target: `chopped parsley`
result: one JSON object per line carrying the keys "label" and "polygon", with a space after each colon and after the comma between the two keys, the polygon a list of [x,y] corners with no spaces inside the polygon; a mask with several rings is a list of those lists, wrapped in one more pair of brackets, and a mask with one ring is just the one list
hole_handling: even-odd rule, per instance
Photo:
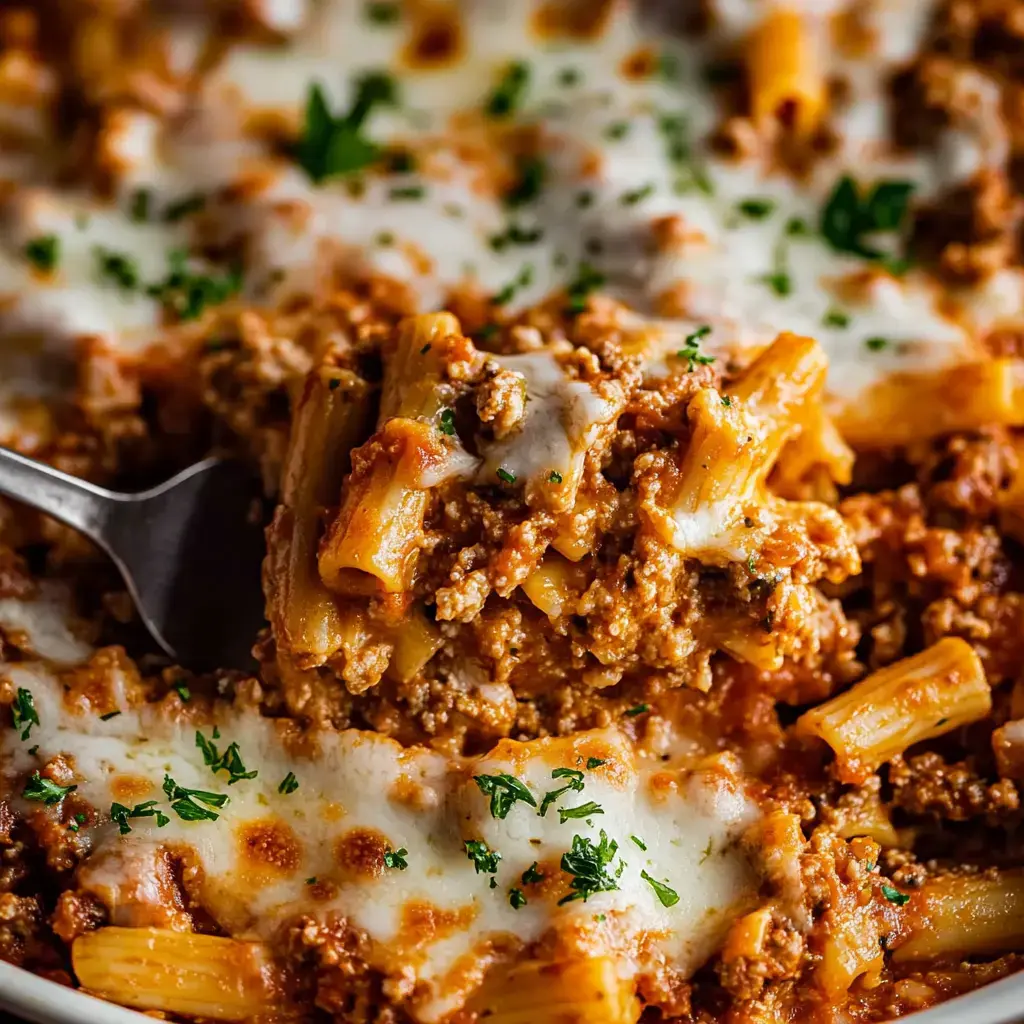
{"label": "chopped parsley", "polygon": [[606,277],[587,262],[581,262],[578,268],[576,278],[566,286],[566,290],[569,301],[567,307],[567,312],[571,315],[577,315],[583,313],[586,309],[589,296],[604,285]]}
{"label": "chopped parsley", "polygon": [[890,343],[886,338],[878,336],[873,336],[865,340],[864,344],[867,349],[874,352],[881,351],[889,347]]}
{"label": "chopped parsley", "polygon": [[40,802],[48,806],[56,805],[69,793],[77,789],[77,785],[62,786],[43,776],[36,770],[23,788],[22,797],[27,800]]}
{"label": "chopped parsley", "polygon": [[909,181],[883,180],[876,183],[867,194],[862,197],[853,178],[846,174],[839,180],[822,210],[819,229],[828,244],[836,251],[883,263],[894,273],[902,272],[906,266],[900,257],[886,253],[867,241],[867,236],[880,232],[895,232],[903,225],[915,185]]}
{"label": "chopped parsley", "polygon": [[305,879],[305,885],[310,886],[316,885],[318,880],[316,876],[311,876]]}
{"label": "chopped parsley", "polygon": [[635,835],[630,835],[630,839],[634,842],[635,845],[645,852],[647,851],[647,847],[643,840]]}
{"label": "chopped parsley", "polygon": [[650,884],[661,904],[665,907],[670,907],[675,905],[679,901],[679,897],[678,893],[665,883],[659,881],[655,879],[644,870],[641,870],[641,877]]}
{"label": "chopped parsley", "polygon": [[221,808],[229,799],[227,795],[192,789],[180,786],[171,776],[165,775],[162,787],[169,801],[171,809],[184,821],[217,820],[220,816],[210,808]]}
{"label": "chopped parsley", "polygon": [[296,148],[297,161],[312,181],[318,184],[329,178],[361,170],[374,163],[380,156],[380,148],[362,133],[366,120],[377,105],[396,105],[397,89],[393,78],[380,72],[371,72],[358,80],[355,98],[350,110],[338,118],[330,112],[323,90],[319,83],[311,84],[307,96],[303,134]]}
{"label": "chopped parsley", "polygon": [[793,216],[788,219],[785,228],[785,234],[789,237],[808,237],[811,233],[811,229],[807,222],[802,218]]}
{"label": "chopped parsley", "polygon": [[512,888],[509,893],[509,902],[513,909],[519,909],[527,904],[527,898],[520,888]]}
{"label": "chopped parsley", "polygon": [[620,859],[618,868],[614,876],[609,870],[618,850],[617,842],[608,838],[603,828],[600,832],[600,842],[597,846],[587,837],[574,834],[571,850],[562,855],[560,865],[562,870],[571,876],[570,885],[571,892],[558,901],[560,906],[578,899],[586,902],[588,898],[600,892],[618,890],[618,880],[625,865]]}
{"label": "chopped parsley", "polygon": [[551,471],[548,478],[548,483],[559,484],[563,482],[563,477],[561,473],[557,471]]}
{"label": "chopped parsley", "polygon": [[584,776],[582,772],[575,769],[565,768],[557,768],[552,773],[552,778],[559,779],[563,778],[567,780],[565,785],[546,794],[543,799],[539,809],[540,816],[545,816],[548,808],[563,794],[570,791],[581,792],[584,787]]}
{"label": "chopped parsley", "polygon": [[910,895],[901,892],[897,889],[887,884],[882,884],[881,889],[882,895],[890,902],[898,906],[903,906],[910,901]]}
{"label": "chopped parsley", "polygon": [[496,474],[501,481],[508,484],[513,484],[516,482],[516,478],[515,474],[508,471],[501,467],[496,470]]}
{"label": "chopped parsley", "polygon": [[578,193],[575,200],[575,204],[578,209],[586,209],[593,205],[594,201],[594,193],[588,190],[585,190]]}
{"label": "chopped parsley", "polygon": [[171,309],[183,321],[198,319],[208,306],[219,304],[241,291],[242,279],[240,268],[232,268],[223,277],[213,274],[203,274],[192,271],[188,266],[188,254],[182,250],[174,250],[168,254],[169,270],[164,280],[147,286],[146,293]]}
{"label": "chopped parsley", "polygon": [[509,245],[532,245],[543,239],[543,230],[539,228],[524,228],[515,222],[511,222],[504,232],[491,236],[489,240],[490,248],[496,252],[504,251]]}
{"label": "chopped parsley", "polygon": [[699,864],[704,864],[711,856],[713,849],[713,838],[709,837],[706,845],[702,851],[701,860],[700,858]]}
{"label": "chopped parsley", "polygon": [[299,787],[299,783],[293,772],[289,771],[277,788],[280,795],[288,795],[296,791]]}
{"label": "chopped parsley", "polygon": [[151,211],[152,199],[152,194],[150,190],[145,188],[138,188],[133,193],[130,201],[129,212],[130,219],[134,222],[139,223],[143,223],[149,220]]}
{"label": "chopped parsley", "polygon": [[162,213],[164,221],[170,223],[176,223],[193,214],[199,212],[205,208],[207,200],[207,196],[200,192],[196,192],[187,195],[167,205]]}
{"label": "chopped parsley", "polygon": [[138,804],[130,809],[126,806],[116,802],[111,804],[110,813],[111,820],[118,825],[120,834],[125,835],[133,830],[128,822],[132,818],[155,817],[157,826],[161,828],[169,824],[170,818],[157,808],[157,801],[151,800],[144,803]]}
{"label": "chopped parsley", "polygon": [[842,329],[848,327],[850,322],[850,318],[848,314],[836,308],[831,308],[826,313],[823,318],[822,322],[824,326]]}
{"label": "chopped parsley", "polygon": [[607,760],[590,756],[586,763],[586,767],[588,770],[592,770],[602,766],[607,763]]}
{"label": "chopped parsley", "polygon": [[648,712],[650,709],[650,705],[646,703],[641,703],[625,711],[624,714],[629,717],[635,717]]}
{"label": "chopped parsley", "polygon": [[594,801],[590,801],[585,804],[570,808],[560,808],[558,812],[559,814],[560,824],[564,824],[567,820],[576,819],[585,819],[591,816],[605,813],[602,807]]}
{"label": "chopped parsley", "polygon": [[60,260],[60,240],[56,235],[51,234],[36,237],[27,242],[24,251],[26,257],[37,269],[48,272],[54,270]]}
{"label": "chopped parsley", "polygon": [[182,702],[186,703],[191,700],[191,692],[187,684],[182,681],[177,681],[172,687],[178,695]]}
{"label": "chopped parsley", "polygon": [[541,882],[545,876],[538,871],[538,862],[535,861],[531,866],[522,873],[521,880],[523,884],[533,884]]}
{"label": "chopped parsley", "polygon": [[628,122],[624,121],[616,121],[608,125],[603,132],[604,137],[612,141],[618,141],[623,139],[629,134],[630,126]]}
{"label": "chopped parsley", "polygon": [[425,188],[421,186],[404,186],[392,188],[389,193],[390,198],[397,201],[414,201],[422,199],[426,194]]}
{"label": "chopped parsley", "polygon": [[721,395],[721,404],[726,407],[731,407],[732,403],[732,398],[728,395]]}
{"label": "chopped parsley", "polygon": [[771,215],[775,209],[775,202],[769,199],[749,198],[739,202],[736,207],[739,213],[751,220],[760,221]]}
{"label": "chopped parsley", "polygon": [[557,79],[559,85],[566,88],[578,85],[582,79],[581,73],[578,68],[570,67],[564,67],[558,72]]}
{"label": "chopped parsley", "polygon": [[491,298],[491,303],[496,306],[505,305],[513,299],[518,291],[529,286],[533,281],[534,269],[532,264],[526,264],[513,279]]}
{"label": "chopped parsley", "polygon": [[115,710],[99,716],[101,721],[107,721],[112,719],[118,716],[122,713],[120,710]]}
{"label": "chopped parsley", "polygon": [[504,203],[512,209],[526,204],[536,199],[542,190],[547,174],[547,166],[544,161],[536,157],[518,159],[516,167],[517,173],[515,182],[504,197]]}
{"label": "chopped parsley", "polygon": [[706,195],[713,194],[713,186],[704,169],[694,160],[689,136],[690,126],[686,117],[678,114],[664,114],[659,118],[658,126],[665,143],[667,157],[675,173],[673,188],[676,194],[683,194],[695,188]]}
{"label": "chopped parsley", "polygon": [[441,409],[439,420],[439,430],[444,434],[448,436],[455,436],[456,432],[454,418],[454,411],[450,408]]}
{"label": "chopped parsley", "polygon": [[387,868],[397,870],[405,870],[408,866],[407,856],[409,851],[405,848],[401,848],[397,850],[387,849],[384,854],[384,863]]}
{"label": "chopped parsley", "polygon": [[705,324],[688,334],[684,340],[684,347],[676,352],[678,358],[687,360],[687,372],[692,373],[696,365],[708,365],[714,362],[714,357],[701,354],[698,347],[701,340],[709,335],[712,329],[710,325]]}
{"label": "chopped parsley", "polygon": [[364,6],[364,17],[373,24],[382,26],[396,24],[401,19],[401,6],[397,0],[369,0]]}
{"label": "chopped parsley", "polygon": [[485,106],[486,113],[491,117],[497,119],[508,118],[521,104],[529,87],[530,75],[530,68],[527,63],[520,61],[513,61],[505,70],[500,80],[488,97]]}
{"label": "chopped parsley", "polygon": [[465,841],[464,845],[468,858],[473,862],[476,873],[485,873],[494,874],[498,869],[498,864],[501,859],[501,854],[496,851],[491,851],[483,841]]}
{"label": "chopped parsley", "polygon": [[197,730],[195,735],[196,745],[202,752],[205,764],[210,767],[214,774],[222,770],[226,771],[229,776],[228,785],[232,785],[239,781],[251,779],[257,777],[258,770],[247,771],[240,754],[240,749],[237,742],[231,742],[222,755],[214,743],[203,736],[201,731]]}
{"label": "chopped parsley", "polygon": [[648,183],[635,189],[623,193],[620,199],[622,205],[632,206],[637,205],[655,193],[655,187],[653,183]]}
{"label": "chopped parsley", "polygon": [[27,740],[33,725],[41,725],[31,691],[24,688],[18,688],[14,701],[11,706],[12,710],[12,723],[15,730],[23,729],[20,735],[21,740]]}
{"label": "chopped parsley", "polygon": [[493,818],[505,819],[516,802],[523,802],[533,807],[537,806],[534,796],[520,780],[505,772],[500,772],[494,775],[486,775],[474,776],[474,780],[482,793],[490,797],[490,812]]}

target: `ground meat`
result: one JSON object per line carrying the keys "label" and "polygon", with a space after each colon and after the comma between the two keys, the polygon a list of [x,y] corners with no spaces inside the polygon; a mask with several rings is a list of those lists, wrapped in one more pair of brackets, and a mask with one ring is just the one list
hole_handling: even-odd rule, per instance
{"label": "ground meat", "polygon": [[948,764],[938,753],[929,752],[907,758],[896,756],[889,764],[889,782],[893,789],[893,800],[896,806],[916,816],[924,816],[951,821],[965,821],[981,817],[990,823],[997,823],[1016,816],[1021,804],[1016,785],[1009,778],[990,782],[978,774],[969,761]]}
{"label": "ground meat", "polygon": [[499,369],[482,383],[477,391],[476,400],[477,413],[480,420],[491,425],[495,439],[500,440],[513,432],[521,421],[525,413],[527,397],[525,378],[520,373],[505,369]]}

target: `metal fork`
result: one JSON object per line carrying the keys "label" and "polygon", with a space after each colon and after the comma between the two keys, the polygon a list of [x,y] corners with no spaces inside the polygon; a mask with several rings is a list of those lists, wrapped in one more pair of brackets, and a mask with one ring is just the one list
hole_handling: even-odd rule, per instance
{"label": "metal fork", "polygon": [[33,507],[84,534],[109,555],[120,571],[142,619],[159,646],[178,663],[195,669],[231,668],[250,669],[253,665],[251,649],[265,618],[260,576],[264,547],[262,494],[257,478],[240,462],[212,459],[196,464],[154,489],[132,494],[109,491],[4,448],[0,448],[0,494]]}

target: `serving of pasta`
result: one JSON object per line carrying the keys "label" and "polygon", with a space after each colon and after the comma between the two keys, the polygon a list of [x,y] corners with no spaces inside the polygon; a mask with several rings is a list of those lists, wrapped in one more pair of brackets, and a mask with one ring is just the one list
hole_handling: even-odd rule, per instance
{"label": "serving of pasta", "polygon": [[997,983],[1003,1009],[964,1018],[1002,1024],[1024,1000],[1010,975],[1024,967],[1024,175],[1024,0],[6,0],[0,3],[0,443],[106,487],[138,491],[211,454],[243,459],[259,471],[271,508],[262,574],[267,626],[253,638],[253,670],[174,665],[149,640],[116,571],[83,537],[11,501],[0,506],[0,1004],[56,1022],[100,1018],[101,1000],[175,1020],[391,1024],[881,1024]]}

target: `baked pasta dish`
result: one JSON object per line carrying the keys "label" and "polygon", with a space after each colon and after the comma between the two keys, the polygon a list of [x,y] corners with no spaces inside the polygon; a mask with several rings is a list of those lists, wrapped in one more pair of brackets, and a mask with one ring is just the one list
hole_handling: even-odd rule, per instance
{"label": "baked pasta dish", "polygon": [[52,981],[171,1020],[350,1022],[354,1024],[869,1024],[904,1017],[1024,967],[1024,256],[1024,1],[986,0],[6,0],[0,13],[0,442],[111,489],[142,490],[210,453],[248,461],[273,505],[262,575],[267,614],[250,670],[172,665],[146,636],[116,570],[79,535],[10,501],[0,505],[0,958]]}

